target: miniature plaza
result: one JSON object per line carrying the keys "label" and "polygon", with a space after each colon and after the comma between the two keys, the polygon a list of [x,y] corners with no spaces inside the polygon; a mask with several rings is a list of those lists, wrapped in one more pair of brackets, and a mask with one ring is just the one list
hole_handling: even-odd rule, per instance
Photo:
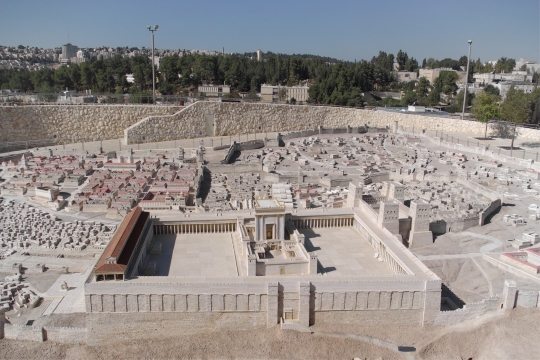
{"label": "miniature plaza", "polygon": [[[438,144],[430,135],[387,130],[375,132],[357,128],[336,133],[299,133],[261,135],[227,145],[210,138],[187,140],[109,150],[102,143],[86,144],[86,150],[63,146],[31,150],[6,156],[0,165],[0,261],[3,279],[0,303],[11,325],[39,324],[45,328],[54,314],[85,314],[94,335],[101,339],[123,330],[115,323],[128,313],[136,320],[153,313],[152,325],[167,317],[209,332],[208,321],[217,321],[220,329],[232,329],[236,323],[248,322],[260,329],[280,324],[281,328],[307,332],[312,324],[333,324],[341,321],[370,322],[374,315],[378,324],[392,324],[398,316],[403,324],[450,324],[450,311],[463,308],[474,315],[479,300],[500,301],[506,307],[512,293],[519,306],[531,307],[539,284],[540,169],[535,161],[505,162],[465,149],[459,151]],[[479,274],[474,283],[488,281],[471,293],[464,278],[453,279],[441,261],[460,267],[471,262]],[[234,314],[236,320],[217,318]],[[449,289],[441,292],[441,282]]]}

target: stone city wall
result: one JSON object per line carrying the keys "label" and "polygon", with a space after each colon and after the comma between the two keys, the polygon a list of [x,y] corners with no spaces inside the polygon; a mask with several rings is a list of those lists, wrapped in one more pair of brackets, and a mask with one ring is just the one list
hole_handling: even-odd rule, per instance
{"label": "stone city wall", "polygon": [[[351,314],[358,312],[365,312],[365,314],[352,315],[363,321],[371,317],[368,313],[382,311],[384,314],[374,316],[372,321],[383,324],[394,324],[397,318],[403,318],[403,323],[415,323],[430,322],[440,307],[440,281],[432,283],[412,278],[400,280],[390,279],[375,281],[348,280],[327,282],[323,281],[315,281],[308,283],[299,283],[295,281],[280,283],[255,282],[251,283],[217,283],[217,280],[208,280],[210,283],[164,283],[160,282],[144,283],[110,284],[106,282],[85,284],[86,311],[90,317],[106,313],[129,313],[136,316],[145,316],[138,314],[151,313],[156,314],[167,313],[174,317],[191,317],[200,313],[201,319],[200,331],[212,331],[216,321],[223,321],[220,326],[233,329],[240,324],[245,328],[247,322],[259,327],[272,327],[277,324],[282,313],[290,308],[297,320],[305,316],[305,327],[314,324],[320,311],[322,319],[331,322],[326,312],[345,311]],[[439,302],[434,305],[430,299],[438,297]],[[266,314],[256,322],[251,318]],[[235,321],[230,325],[228,316]],[[182,329],[181,331],[195,331],[192,329]]]}
{"label": "stone city wall", "polygon": [[115,136],[120,137],[124,135],[124,130],[142,119],[151,115],[163,115],[172,114],[179,111],[183,107],[175,106],[116,105],[78,105],[74,106],[52,105],[37,105],[33,106],[0,106],[0,141],[18,141],[44,139],[82,137],[107,137]]}
{"label": "stone city wall", "polygon": [[502,201],[501,199],[497,199],[493,201],[492,201],[489,206],[484,209],[479,215],[479,225],[482,226],[484,225],[486,220],[494,213],[500,209],[502,205]]}
{"label": "stone city wall", "polygon": [[61,327],[42,327],[26,325],[19,325],[0,322],[0,326],[3,327],[3,337],[7,339],[42,342],[48,340],[56,343],[71,344],[81,343],[80,344],[86,343],[87,339],[87,328]]}
{"label": "stone city wall", "polygon": [[463,308],[454,310],[442,311],[435,317],[434,325],[446,325],[444,326],[452,325],[471,319],[475,318],[490,310],[495,310],[500,308],[501,300],[501,294],[495,296],[476,303],[466,304]]}
{"label": "stone city wall", "polygon": [[0,322],[0,326],[3,326],[4,334],[3,338],[8,339],[16,340],[35,341],[43,342],[43,333],[41,328],[34,327],[29,325],[23,325],[11,324]]}
{"label": "stone city wall", "polygon": [[96,313],[88,314],[86,321],[88,332],[88,344],[93,345],[110,342],[111,338],[130,340],[161,340],[165,338],[172,338],[181,334],[192,334],[205,332],[236,331],[253,331],[266,328],[266,312],[202,312],[192,313],[188,312],[178,313],[165,312],[153,313],[132,313],[128,315],[120,313]]}

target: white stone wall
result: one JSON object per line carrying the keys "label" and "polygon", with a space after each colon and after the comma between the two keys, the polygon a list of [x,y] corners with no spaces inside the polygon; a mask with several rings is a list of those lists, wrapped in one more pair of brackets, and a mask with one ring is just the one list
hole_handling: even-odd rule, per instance
{"label": "white stone wall", "polygon": [[[316,129],[320,126],[327,128],[344,128],[350,126],[390,127],[398,120],[398,126],[405,129],[426,130],[449,132],[462,132],[483,136],[485,124],[479,122],[392,112],[325,106],[306,106],[256,103],[232,103],[198,102],[185,108],[173,106],[123,105],[47,105],[0,107],[0,141],[19,141],[41,139],[83,137],[87,138],[105,136],[113,137],[125,135],[131,143],[136,142],[135,137],[152,134],[152,141],[175,139],[180,135],[187,138],[211,135],[224,136],[261,132],[284,132],[309,129]],[[521,128],[519,139],[540,140],[540,130]],[[214,115],[214,125],[207,127],[204,115]]]}
{"label": "white stone wall", "polygon": [[172,114],[179,111],[182,107],[174,106],[120,105],[37,105],[35,106],[24,106],[0,107],[0,141],[19,141],[41,139],[63,138],[101,136],[114,136],[121,137],[124,133],[124,129],[150,115],[161,115]]}
{"label": "white stone wall", "polygon": [[[321,125],[325,128],[344,128],[348,125],[355,127],[365,125],[372,127],[390,127],[398,120],[398,126],[407,129],[439,131],[469,133],[473,135],[483,136],[485,126],[482,122],[401,113],[325,106],[303,106],[274,104],[198,102],[171,116],[154,116],[147,118],[132,126],[126,130],[126,138],[131,144],[137,138],[150,134],[158,137],[153,140],[172,140],[180,134],[185,138],[204,136],[226,136],[259,132],[283,132],[317,128]],[[540,130],[528,129],[520,129],[520,139],[529,139],[536,140],[540,139]],[[205,120],[205,115],[214,115],[214,125],[213,130],[208,129]]]}

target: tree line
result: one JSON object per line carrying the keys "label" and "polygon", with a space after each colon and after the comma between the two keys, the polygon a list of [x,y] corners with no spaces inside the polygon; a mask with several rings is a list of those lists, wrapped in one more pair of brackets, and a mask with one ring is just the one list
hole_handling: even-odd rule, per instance
{"label": "tree line", "polygon": [[[184,53],[183,56],[174,55],[161,58],[157,78],[158,90],[163,94],[181,94],[203,83],[228,84],[237,92],[259,91],[261,84],[266,83],[274,85],[294,85],[303,84],[308,80],[317,86],[313,93],[313,102],[346,104],[348,99],[357,99],[358,92],[389,88],[395,81],[392,71],[394,62],[398,62],[401,70],[418,71],[418,62],[400,50],[397,57],[381,52],[370,61],[362,60],[358,62],[343,61],[331,58],[309,55],[289,55],[266,53],[262,62],[256,61],[253,53],[240,54],[212,55]],[[118,56],[108,59],[91,59],[79,65],[73,64],[56,68],[44,68],[37,71],[0,69],[0,87],[19,91],[52,92],[67,88],[79,91],[89,89],[101,93],[124,93],[150,91],[152,83],[151,61],[147,56],[142,55],[126,58]],[[125,74],[134,74],[134,81],[131,85],[126,79]]]}
{"label": "tree line", "polygon": [[[457,75],[452,71],[442,71],[432,85],[424,78],[406,83],[398,83],[394,72],[396,63],[399,70],[417,72],[420,67],[418,61],[400,49],[396,56],[381,51],[369,61],[363,60],[351,62],[311,55],[289,55],[264,53],[264,61],[256,61],[256,53],[216,55],[185,53],[161,58],[157,75],[157,88],[160,93],[166,95],[174,94],[193,95],[198,85],[206,83],[231,85],[232,91],[230,96],[237,97],[239,92],[255,93],[259,91],[261,84],[288,85],[309,84],[309,103],[362,107],[367,103],[363,94],[374,90],[402,92],[401,100],[387,98],[374,102],[368,99],[373,105],[386,106],[405,106],[413,104],[428,106],[439,105],[443,102],[447,104],[446,110],[452,112],[461,111],[463,98],[456,85]],[[97,93],[149,93],[152,88],[152,61],[144,55],[129,57],[116,56],[109,59],[91,59],[78,65],[61,66],[57,69],[45,68],[37,71],[0,69],[0,87],[27,92],[53,93],[67,88],[79,91],[90,89]],[[497,107],[497,113],[492,109],[486,112],[511,121],[539,123],[540,107],[537,93],[528,94],[512,89],[504,102],[492,88],[487,90],[476,98],[472,95],[467,98],[467,106],[473,106],[473,114],[480,119],[479,110],[486,107],[487,98],[492,99],[487,103]],[[480,59],[471,62],[471,73],[491,71],[498,72],[511,72],[515,66],[515,59],[501,58],[494,66],[490,63],[482,64]],[[460,69],[467,64],[467,57],[463,56],[456,60],[448,58],[441,60],[431,58],[422,60],[422,67]],[[125,74],[134,74],[134,83],[128,83]]]}

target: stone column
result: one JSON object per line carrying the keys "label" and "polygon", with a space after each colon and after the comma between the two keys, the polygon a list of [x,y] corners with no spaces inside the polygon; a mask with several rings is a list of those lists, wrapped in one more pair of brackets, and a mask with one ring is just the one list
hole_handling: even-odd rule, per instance
{"label": "stone column", "polygon": [[275,282],[276,283],[268,283],[267,306],[267,327],[270,328],[274,327],[275,325],[279,323],[278,305],[278,301],[279,291],[278,289],[279,283]]}
{"label": "stone column", "polygon": [[260,220],[259,216],[255,216],[255,233],[254,240],[257,241],[259,240],[260,228]]}
{"label": "stone column", "polygon": [[299,304],[299,322],[301,326],[309,327],[310,302],[310,282],[300,282],[299,297],[300,295]]}
{"label": "stone column", "polygon": [[279,227],[279,232],[278,236],[279,240],[284,240],[285,219],[285,216],[283,215],[279,215],[278,219]]}

